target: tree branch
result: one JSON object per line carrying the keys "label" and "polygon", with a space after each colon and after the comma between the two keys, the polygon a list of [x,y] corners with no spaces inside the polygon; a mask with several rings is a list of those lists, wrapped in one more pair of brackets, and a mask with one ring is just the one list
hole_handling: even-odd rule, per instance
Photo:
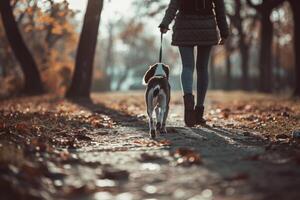
{"label": "tree branch", "polygon": [[273,9],[277,7],[285,1],[286,0],[264,0],[264,3],[266,3],[270,9]]}
{"label": "tree branch", "polygon": [[11,5],[12,9],[14,10],[18,2],[17,0],[14,0]]}
{"label": "tree branch", "polygon": [[258,11],[261,10],[262,6],[262,4],[255,4],[251,1],[253,0],[246,0],[246,1],[248,5],[249,6],[254,9]]}

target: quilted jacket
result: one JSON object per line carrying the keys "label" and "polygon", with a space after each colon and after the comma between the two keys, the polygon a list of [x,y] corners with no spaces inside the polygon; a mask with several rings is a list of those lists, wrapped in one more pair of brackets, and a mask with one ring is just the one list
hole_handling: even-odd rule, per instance
{"label": "quilted jacket", "polygon": [[[172,45],[177,46],[184,46],[207,45],[214,45],[218,44],[220,37],[227,38],[229,34],[229,30],[226,18],[224,0],[170,0],[170,2],[163,19],[159,27],[168,28],[171,22],[175,19],[175,23],[173,27]],[[192,1],[197,6],[186,4],[191,4]],[[202,9],[204,5],[206,9]]]}

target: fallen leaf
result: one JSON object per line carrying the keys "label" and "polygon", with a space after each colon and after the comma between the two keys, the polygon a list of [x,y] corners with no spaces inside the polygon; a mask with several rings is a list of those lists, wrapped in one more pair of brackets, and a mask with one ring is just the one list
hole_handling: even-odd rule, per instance
{"label": "fallen leaf", "polygon": [[278,139],[287,139],[290,137],[288,135],[284,134],[279,134],[275,136],[277,140]]}
{"label": "fallen leaf", "polygon": [[42,172],[41,169],[33,165],[32,163],[27,162],[25,163],[21,166],[21,168],[20,172],[24,174],[29,177],[37,177],[42,176]]}
{"label": "fallen leaf", "polygon": [[256,155],[249,156],[244,158],[244,160],[256,161],[261,159],[261,156],[258,154],[254,154]]}
{"label": "fallen leaf", "polygon": [[6,128],[6,124],[4,122],[0,122],[0,130],[2,130]]}
{"label": "fallen leaf", "polygon": [[188,166],[193,165],[201,165],[202,163],[202,159],[200,155],[195,151],[191,149],[185,148],[179,148],[177,149],[176,150],[174,154],[173,152],[173,156],[177,159],[177,164],[180,165]]}
{"label": "fallen leaf", "polygon": [[20,132],[27,134],[30,133],[30,129],[28,125],[24,123],[19,123],[15,125],[15,129]]}
{"label": "fallen leaf", "polygon": [[78,134],[74,136],[79,140],[91,141],[93,139],[90,137],[82,134]]}
{"label": "fallen leaf", "polygon": [[246,173],[239,173],[232,176],[228,177],[226,177],[225,180],[230,181],[236,181],[245,180],[249,179],[249,175]]}
{"label": "fallen leaf", "polygon": [[103,170],[103,173],[102,178],[104,179],[121,180],[127,180],[129,177],[129,172],[125,170],[120,170],[111,168],[107,168]]}
{"label": "fallen leaf", "polygon": [[142,162],[156,161],[156,160],[160,159],[160,157],[156,155],[153,154],[151,155],[147,153],[142,153],[140,158],[139,161]]}
{"label": "fallen leaf", "polygon": [[76,197],[84,195],[88,195],[94,193],[96,189],[95,186],[94,186],[90,184],[85,184],[87,185],[82,185],[77,187],[73,186],[70,186],[64,189],[65,194],[69,197]]}
{"label": "fallen leaf", "polygon": [[159,142],[160,146],[170,146],[171,145],[171,141],[169,140],[162,140],[160,141]]}

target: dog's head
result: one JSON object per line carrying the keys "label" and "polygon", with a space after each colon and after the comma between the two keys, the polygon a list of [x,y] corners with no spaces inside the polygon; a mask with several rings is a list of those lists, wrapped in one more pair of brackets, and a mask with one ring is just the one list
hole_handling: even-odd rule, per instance
{"label": "dog's head", "polygon": [[156,64],[149,66],[149,68],[145,74],[143,80],[144,85],[147,85],[150,79],[154,76],[163,76],[167,78],[168,80],[169,78],[169,66],[162,63],[156,63]]}

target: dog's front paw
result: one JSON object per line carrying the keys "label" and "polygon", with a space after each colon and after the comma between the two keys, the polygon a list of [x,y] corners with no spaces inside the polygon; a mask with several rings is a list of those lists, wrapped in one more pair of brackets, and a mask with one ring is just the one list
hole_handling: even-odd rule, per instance
{"label": "dog's front paw", "polygon": [[150,137],[153,139],[157,138],[156,137],[156,131],[154,130],[150,130]]}

